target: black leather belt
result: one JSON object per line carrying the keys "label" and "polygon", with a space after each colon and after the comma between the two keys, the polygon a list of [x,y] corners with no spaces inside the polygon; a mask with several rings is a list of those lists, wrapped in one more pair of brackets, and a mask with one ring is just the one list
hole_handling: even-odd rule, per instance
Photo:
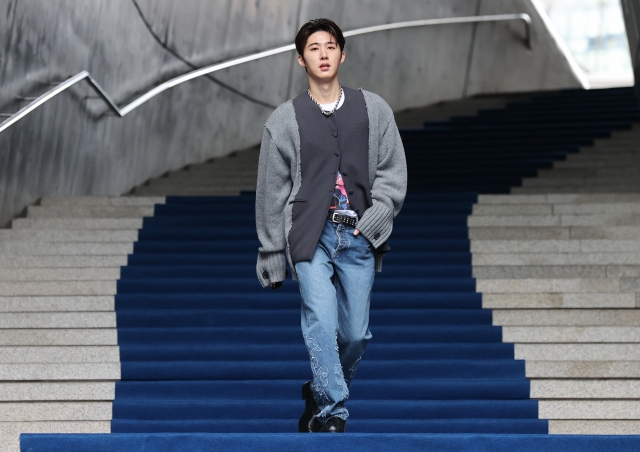
{"label": "black leather belt", "polygon": [[328,214],[327,218],[333,222],[338,223],[345,224],[350,226],[355,227],[357,223],[357,217],[354,217],[330,211]]}

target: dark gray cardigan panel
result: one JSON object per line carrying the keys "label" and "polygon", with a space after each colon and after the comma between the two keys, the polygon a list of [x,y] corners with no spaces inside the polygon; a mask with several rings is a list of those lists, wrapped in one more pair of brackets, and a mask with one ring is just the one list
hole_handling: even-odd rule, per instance
{"label": "dark gray cardigan panel", "polygon": [[359,216],[371,205],[368,168],[369,126],[366,106],[363,95],[360,91],[344,87],[344,101],[341,107],[329,116],[322,113],[305,91],[293,100],[293,104],[300,134],[301,185],[294,200],[290,201],[292,205],[292,225],[288,238],[292,260],[295,263],[312,259],[324,225],[334,191],[336,172],[340,169],[348,195],[351,207]]}

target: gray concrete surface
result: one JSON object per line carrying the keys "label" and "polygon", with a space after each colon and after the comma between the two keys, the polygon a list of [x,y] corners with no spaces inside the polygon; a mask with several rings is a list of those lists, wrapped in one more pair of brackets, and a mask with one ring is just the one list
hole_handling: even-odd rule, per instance
{"label": "gray concrete surface", "polygon": [[[332,17],[344,30],[413,19],[527,12],[533,19],[533,51],[523,46],[524,28],[523,23],[442,26],[393,31],[347,39],[347,58],[341,70],[341,83],[354,88],[362,87],[380,94],[397,111],[478,94],[533,91],[582,86],[569,60],[545,25],[544,18],[530,0],[473,0],[434,1],[410,0],[395,4],[382,0],[326,1],[282,0],[184,0],[179,3],[169,0],[137,0],[149,30],[131,0],[100,0],[79,4],[72,0],[55,0],[34,3],[14,0],[1,0],[0,39],[7,44],[0,65],[0,113],[13,113],[25,104],[16,98],[42,95],[55,82],[87,69],[121,105],[161,82],[195,68],[292,42],[301,24],[315,17]],[[293,52],[221,71],[170,90],[122,119],[104,115],[105,109],[86,85],[76,86],[0,135],[0,226],[42,197],[58,196],[121,195],[149,179],[191,164],[254,146],[260,142],[263,123],[276,106],[306,89],[306,77]]]}
{"label": "gray concrete surface", "polygon": [[[585,155],[578,154],[572,157],[586,173],[579,175],[574,168],[558,165],[530,182],[537,187],[535,193],[524,195],[524,189],[518,189],[514,195],[482,195],[469,220],[473,254],[473,274],[478,279],[477,288],[483,295],[483,306],[493,309],[493,323],[503,326],[503,341],[515,343],[515,358],[525,360],[527,376],[531,379],[531,396],[539,399],[540,418],[550,418],[550,432],[558,434],[640,434],[638,418],[640,369],[640,255],[638,251],[640,194],[635,192],[616,194],[617,178],[630,188],[636,175],[637,162],[618,162],[615,149],[625,150],[637,144],[618,135],[608,142],[601,141]],[[594,182],[590,189],[602,192],[587,195],[583,189]],[[577,176],[583,177],[584,186],[576,185]],[[629,134],[636,138],[638,133],[635,127]],[[606,173],[597,165],[608,164]]]}

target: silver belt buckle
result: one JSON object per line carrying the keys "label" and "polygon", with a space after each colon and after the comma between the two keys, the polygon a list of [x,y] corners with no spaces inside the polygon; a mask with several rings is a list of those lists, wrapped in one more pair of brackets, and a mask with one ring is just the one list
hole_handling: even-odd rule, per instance
{"label": "silver belt buckle", "polygon": [[332,222],[337,222],[335,218],[336,212],[331,212],[330,218]]}

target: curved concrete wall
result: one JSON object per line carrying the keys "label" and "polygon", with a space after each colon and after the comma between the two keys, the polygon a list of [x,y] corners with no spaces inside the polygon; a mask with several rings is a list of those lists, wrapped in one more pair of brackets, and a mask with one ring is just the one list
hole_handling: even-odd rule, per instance
{"label": "curved concrete wall", "polygon": [[[0,57],[0,112],[15,112],[24,104],[15,96],[37,96],[50,87],[42,82],[57,81],[86,68],[120,104],[131,99],[155,84],[199,66],[292,42],[299,25],[312,18],[332,17],[344,30],[385,23],[426,18],[527,11],[534,19],[534,51],[523,46],[524,29],[522,23],[443,26],[392,31],[347,39],[347,58],[340,72],[343,85],[368,89],[380,94],[397,110],[480,93],[550,89],[581,86],[579,77],[543,22],[531,0],[407,0],[399,3],[382,0],[329,0],[322,2],[305,0],[96,0],[87,3],[73,0],[48,0],[44,2],[0,0],[0,35],[3,44]],[[263,123],[275,106],[306,89],[306,77],[293,52],[229,69],[172,89],[122,119],[104,115],[104,107],[84,84],[60,96],[0,135],[0,225],[41,196],[116,195],[164,172],[260,143]]]}

